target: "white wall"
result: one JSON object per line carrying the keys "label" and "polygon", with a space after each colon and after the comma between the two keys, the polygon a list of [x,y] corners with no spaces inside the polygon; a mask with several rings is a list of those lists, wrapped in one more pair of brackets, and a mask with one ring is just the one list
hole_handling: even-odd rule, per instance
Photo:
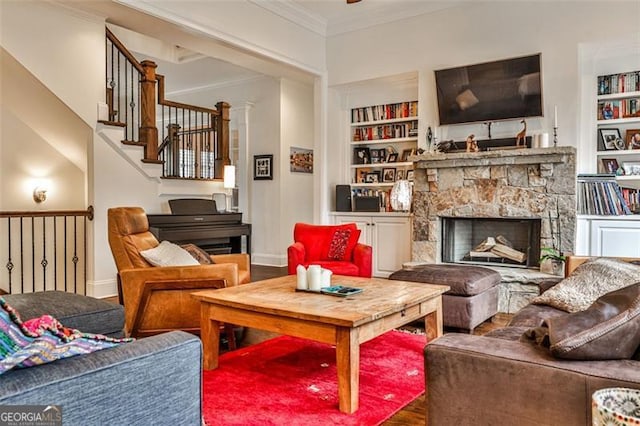
{"label": "white wall", "polygon": [[105,89],[104,20],[41,1],[1,1],[0,6],[0,44],[50,90],[91,127],[95,127],[97,118],[97,101],[104,101]]}
{"label": "white wall", "polygon": [[[517,2],[480,2],[466,3],[462,6],[328,38],[327,43],[327,56],[330,84],[336,86],[413,70],[420,71],[420,93],[421,143],[423,143],[425,123],[437,123],[433,71],[437,69],[502,59],[542,52],[543,105],[545,117],[527,120],[529,134],[544,132],[552,134],[553,108],[558,105],[559,144],[581,147],[579,138],[580,114],[578,106],[581,89],[579,66],[579,43],[594,42],[603,43],[621,39],[638,40],[638,23],[640,12],[640,2],[552,2],[521,1]],[[481,138],[486,135],[486,126],[477,125],[443,126],[439,131],[442,138],[462,140],[472,133]],[[496,123],[492,129],[493,137],[514,136],[520,129],[519,120]]]}
{"label": "white wall", "polygon": [[[280,164],[281,185],[282,189],[279,204],[281,209],[280,222],[280,234],[278,252],[286,254],[287,248],[293,241],[293,229],[296,222],[313,223],[314,215],[314,175],[320,173],[318,166],[322,161],[322,152],[315,147],[314,114],[314,92],[311,86],[287,80],[282,80],[280,109],[281,113],[281,138],[280,155],[283,160]],[[291,147],[310,149],[314,149],[314,174],[291,172],[289,159]],[[281,263],[286,266],[286,259]]]}

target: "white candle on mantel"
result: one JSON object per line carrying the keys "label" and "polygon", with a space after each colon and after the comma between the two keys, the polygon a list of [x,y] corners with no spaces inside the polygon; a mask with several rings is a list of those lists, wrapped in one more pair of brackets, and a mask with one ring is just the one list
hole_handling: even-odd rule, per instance
{"label": "white candle on mantel", "polygon": [[557,106],[554,106],[554,127],[557,128],[558,126],[558,121],[557,110]]}

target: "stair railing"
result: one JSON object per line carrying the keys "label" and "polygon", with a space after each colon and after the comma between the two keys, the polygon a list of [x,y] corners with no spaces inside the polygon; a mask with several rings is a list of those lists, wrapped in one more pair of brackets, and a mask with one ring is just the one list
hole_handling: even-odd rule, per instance
{"label": "stair railing", "polygon": [[52,290],[86,294],[87,264],[87,222],[93,219],[94,208],[90,205],[87,210],[33,211],[0,211],[0,264],[4,267],[0,273],[0,293],[5,292],[13,294]]}
{"label": "stair railing", "polygon": [[[223,179],[223,165],[229,164],[229,103],[217,102],[215,110],[166,100],[164,96],[164,76],[156,73],[156,64],[149,60],[139,62],[114,35],[107,27],[106,32],[106,74],[107,78],[106,97],[109,118],[108,123],[125,127],[125,139],[122,143],[145,146],[143,162],[152,163],[163,163],[163,177],[197,179]],[[158,130],[155,123],[160,124],[162,144],[158,145]],[[156,122],[156,94],[160,121]]]}

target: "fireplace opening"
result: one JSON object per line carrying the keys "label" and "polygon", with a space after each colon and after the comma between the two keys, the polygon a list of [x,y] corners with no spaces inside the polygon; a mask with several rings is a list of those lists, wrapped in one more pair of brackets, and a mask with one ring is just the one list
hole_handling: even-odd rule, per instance
{"label": "fireplace opening", "polygon": [[541,218],[495,218],[441,217],[442,228],[442,246],[441,257],[443,263],[462,263],[499,265],[517,267],[530,268],[539,267],[541,227]]}

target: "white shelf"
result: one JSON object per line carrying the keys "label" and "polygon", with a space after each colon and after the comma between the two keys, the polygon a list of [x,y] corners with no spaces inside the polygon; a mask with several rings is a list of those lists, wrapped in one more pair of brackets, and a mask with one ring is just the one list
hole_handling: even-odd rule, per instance
{"label": "white shelf", "polygon": [[640,189],[640,175],[631,175],[629,176],[616,176],[616,180],[621,187],[626,188]]}
{"label": "white shelf", "polygon": [[613,150],[601,151],[597,151],[596,156],[599,157],[608,157],[612,156],[619,157],[624,157],[628,156],[632,157],[636,156],[640,157],[640,149],[636,149],[638,150]]}
{"label": "white shelf", "polygon": [[364,127],[375,126],[385,124],[405,122],[417,121],[419,117],[403,117],[401,118],[378,120],[363,122],[351,123],[351,127]]}
{"label": "white shelf", "polygon": [[351,165],[352,170],[353,169],[364,168],[388,168],[402,166],[402,167],[407,166],[413,166],[413,162],[388,162],[386,163],[377,163],[359,164],[355,164]]}
{"label": "white shelf", "polygon": [[418,138],[416,137],[406,137],[402,138],[398,138],[378,139],[359,141],[352,141],[351,144],[354,145],[366,145],[383,144],[394,143],[413,142],[417,142]]}
{"label": "white shelf", "polygon": [[623,124],[634,123],[640,123],[640,117],[634,117],[630,118],[623,118],[615,119],[601,120],[597,120],[596,122],[598,126],[607,125]]}
{"label": "white shelf", "polygon": [[598,95],[597,98],[599,100],[610,100],[623,99],[636,97],[640,97],[640,91],[635,91],[631,92],[625,92],[612,94],[602,95]]}
{"label": "white shelf", "polygon": [[379,183],[354,183],[350,184],[352,188],[360,188],[385,187],[391,187],[393,186],[395,182],[381,182]]}

